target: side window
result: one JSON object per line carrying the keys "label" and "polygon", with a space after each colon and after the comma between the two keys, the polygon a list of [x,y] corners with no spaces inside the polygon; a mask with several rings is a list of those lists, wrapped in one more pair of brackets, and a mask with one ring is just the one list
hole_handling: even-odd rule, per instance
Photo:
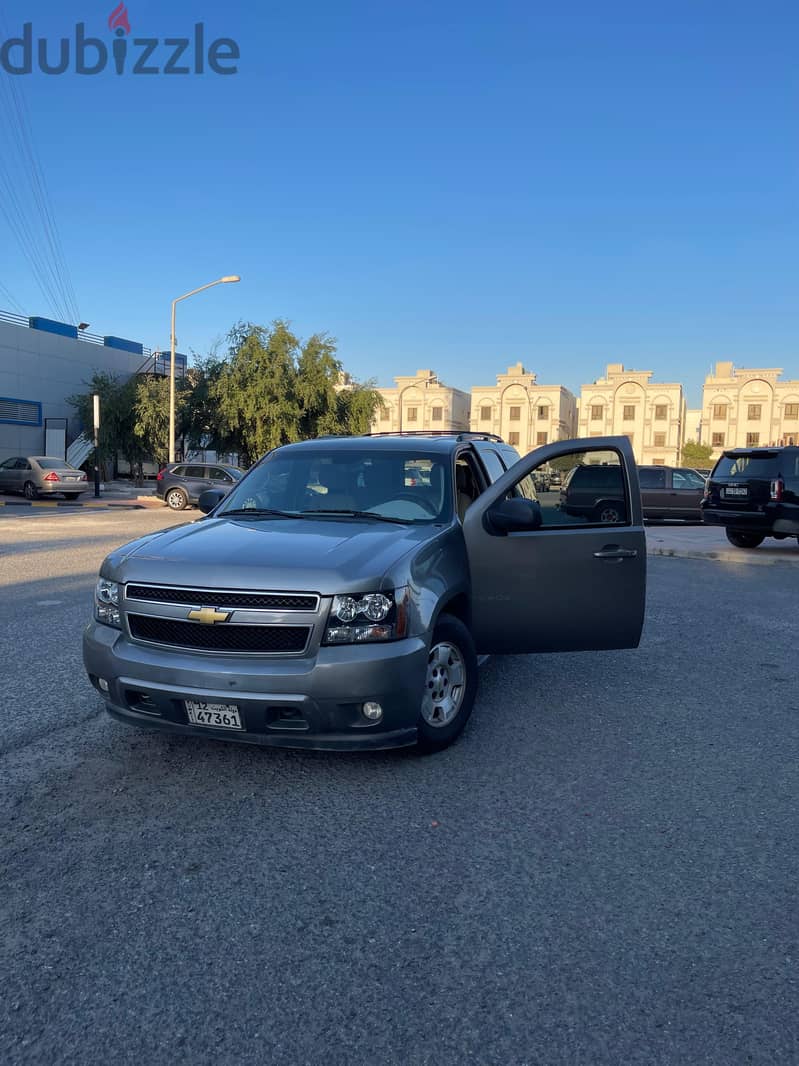
{"label": "side window", "polygon": [[[613,450],[576,451],[559,457],[548,465],[562,476],[562,484],[551,486],[550,491],[540,493],[537,497],[542,514],[542,528],[564,528],[589,525],[628,525],[630,512],[623,467],[619,453]],[[517,485],[517,494],[537,499],[532,485],[536,474],[535,469]],[[530,490],[526,486],[526,482],[531,482]]]}
{"label": "side window", "polygon": [[172,475],[182,477],[186,476],[186,466],[178,466],[171,471]]}
{"label": "side window", "polygon": [[212,480],[225,482],[229,482],[232,480],[228,474],[222,469],[218,467],[210,467],[208,470],[208,477]]}
{"label": "side window", "polygon": [[204,479],[206,476],[205,471],[205,467],[201,466],[189,466],[185,468],[185,477]]}
{"label": "side window", "polygon": [[463,451],[456,459],[455,472],[456,508],[462,522],[468,508],[480,494],[483,490],[480,477],[477,472],[473,456]]}
{"label": "side window", "polygon": [[699,475],[692,471],[686,470],[673,470],[673,489],[704,489],[704,480]]}
{"label": "side window", "polygon": [[[641,489],[663,489],[667,487],[666,482],[666,469],[639,468],[639,480]],[[675,488],[677,486],[675,480]]]}
{"label": "side window", "polygon": [[506,469],[498,454],[493,449],[481,449],[478,453],[486,469],[491,482],[495,481],[504,474]]}

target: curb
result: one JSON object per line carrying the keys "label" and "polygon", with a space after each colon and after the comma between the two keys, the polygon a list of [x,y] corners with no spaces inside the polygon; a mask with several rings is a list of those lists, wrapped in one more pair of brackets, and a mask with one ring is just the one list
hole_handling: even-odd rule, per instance
{"label": "curb", "polygon": [[94,509],[112,507],[131,509],[147,509],[145,504],[136,502],[108,501],[91,499],[93,500],[84,502],[62,501],[0,501],[0,508],[7,507],[13,508],[18,507],[27,507],[51,509],[64,508],[85,508]]}

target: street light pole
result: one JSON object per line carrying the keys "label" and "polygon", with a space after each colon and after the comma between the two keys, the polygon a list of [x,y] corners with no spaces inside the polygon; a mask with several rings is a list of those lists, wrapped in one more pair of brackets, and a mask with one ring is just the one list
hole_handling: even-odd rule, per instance
{"label": "street light pole", "polygon": [[176,307],[177,303],[218,284],[239,282],[241,278],[237,275],[225,276],[205,285],[199,287],[173,300],[171,307],[171,341],[169,408],[169,432],[168,451],[170,464],[175,461],[175,370],[176,336],[175,330],[176,324]]}

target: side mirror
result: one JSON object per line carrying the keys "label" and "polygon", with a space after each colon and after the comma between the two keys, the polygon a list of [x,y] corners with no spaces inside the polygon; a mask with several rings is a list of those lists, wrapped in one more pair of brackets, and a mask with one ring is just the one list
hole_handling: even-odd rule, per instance
{"label": "side mirror", "polygon": [[487,510],[485,517],[491,531],[504,534],[521,531],[528,531],[540,528],[544,523],[540,503],[521,497],[500,500]]}
{"label": "side mirror", "polygon": [[218,489],[206,489],[199,497],[198,505],[201,511],[206,514],[213,510],[226,495],[225,491]]}

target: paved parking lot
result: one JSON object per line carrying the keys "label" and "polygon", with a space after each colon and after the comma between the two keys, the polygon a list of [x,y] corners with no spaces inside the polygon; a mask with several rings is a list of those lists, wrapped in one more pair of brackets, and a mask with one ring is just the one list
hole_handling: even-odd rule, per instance
{"label": "paved parking lot", "polygon": [[3,664],[3,713],[0,722],[0,938],[4,979],[0,1008],[0,1056],[4,1063],[89,1063],[464,1064],[794,1064],[799,1058],[797,839],[796,597],[788,565],[727,565],[719,559],[651,558],[646,628],[638,651],[493,659],[485,667],[475,713],[461,741],[443,754],[312,755],[137,733],[109,720],[83,677],[78,644],[101,556],[131,536],[195,517],[159,509],[0,516],[0,652]]}

